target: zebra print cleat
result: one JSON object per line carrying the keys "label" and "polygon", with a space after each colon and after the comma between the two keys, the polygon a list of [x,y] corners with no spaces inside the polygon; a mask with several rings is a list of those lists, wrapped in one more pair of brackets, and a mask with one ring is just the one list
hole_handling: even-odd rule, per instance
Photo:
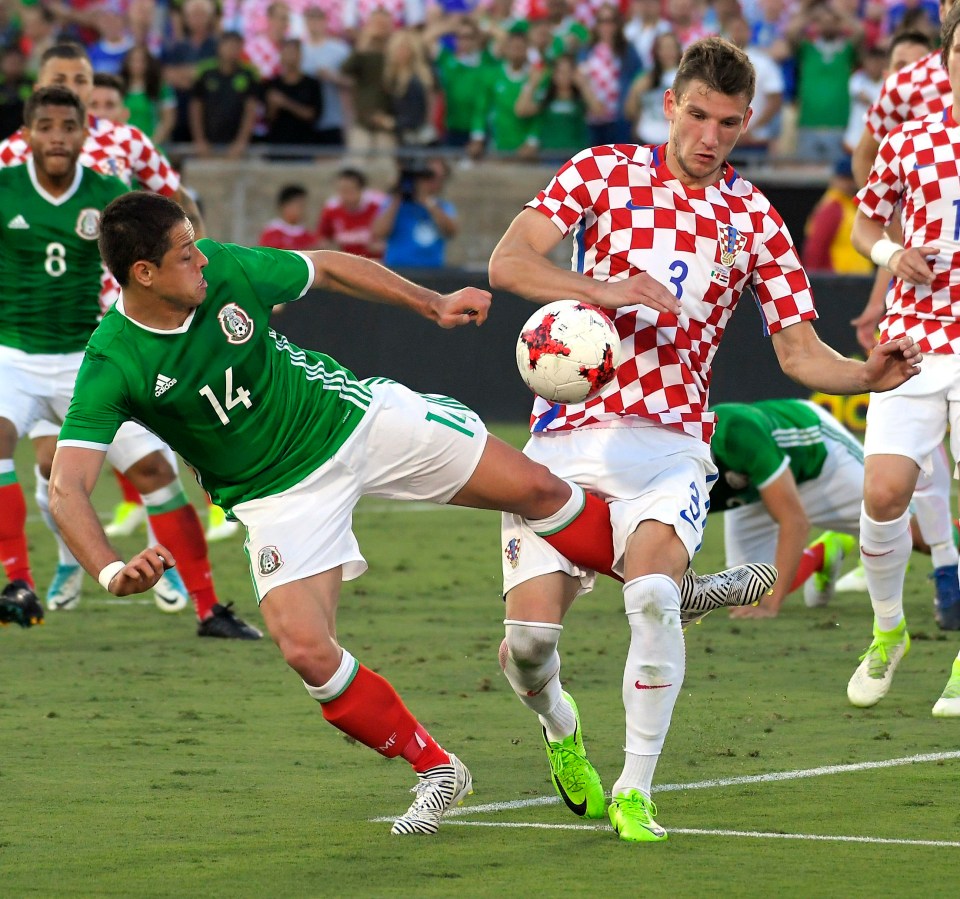
{"label": "zebra print cleat", "polygon": [[681,585],[680,620],[683,628],[698,621],[711,611],[719,608],[752,605],[758,602],[772,587],[778,576],[776,566],[763,563],[752,563],[731,568],[714,574],[698,575],[689,567],[685,573]]}
{"label": "zebra print cleat", "polygon": [[390,833],[400,835],[437,833],[442,815],[453,806],[462,804],[463,799],[473,792],[471,773],[456,756],[449,753],[450,763],[433,767],[418,775],[419,783],[411,790],[417,795],[406,813],[395,821]]}

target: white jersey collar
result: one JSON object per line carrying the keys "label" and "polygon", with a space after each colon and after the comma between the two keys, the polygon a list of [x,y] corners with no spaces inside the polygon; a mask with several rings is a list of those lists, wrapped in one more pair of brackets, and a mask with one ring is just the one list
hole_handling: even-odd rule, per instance
{"label": "white jersey collar", "polygon": [[26,165],[31,182],[40,196],[53,206],[58,206],[62,205],[71,199],[77,191],[83,177],[83,167],[77,163],[74,179],[69,188],[61,195],[56,197],[47,192],[39,183],[36,171],[35,161],[32,155],[26,159]]}
{"label": "white jersey collar", "polygon": [[196,311],[196,308],[189,314],[183,325],[175,329],[160,329],[149,327],[133,318],[125,312],[122,288],[120,294],[115,304],[115,309],[132,323],[143,330],[153,334],[164,335],[174,335],[186,333],[189,329]]}

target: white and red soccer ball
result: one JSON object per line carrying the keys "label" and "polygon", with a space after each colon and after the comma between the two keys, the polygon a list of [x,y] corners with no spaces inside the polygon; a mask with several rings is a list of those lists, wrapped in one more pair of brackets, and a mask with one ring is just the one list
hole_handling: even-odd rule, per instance
{"label": "white and red soccer ball", "polygon": [[621,351],[620,339],[610,318],[599,308],[575,301],[562,300],[550,303],[537,310],[523,326],[517,345],[516,356],[521,377],[534,393],[551,402],[566,404],[582,403],[600,393],[615,377]]}

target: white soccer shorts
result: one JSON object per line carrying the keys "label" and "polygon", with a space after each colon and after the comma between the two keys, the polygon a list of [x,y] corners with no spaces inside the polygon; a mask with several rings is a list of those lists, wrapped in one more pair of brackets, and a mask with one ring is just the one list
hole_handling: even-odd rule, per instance
{"label": "white soccer shorts", "polygon": [[[675,528],[691,559],[701,543],[706,519],[709,485],[717,475],[707,444],[679,430],[644,422],[637,427],[587,428],[532,436],[523,452],[555,474],[575,482],[609,502],[614,539],[614,570],[622,576],[626,541],[643,520],[656,520]],[[592,589],[595,573],[577,567],[534,533],[520,516],[505,513],[502,517],[501,543],[504,592],[534,577],[558,571],[580,578],[580,593]]]}
{"label": "white soccer shorts", "polygon": [[10,347],[0,346],[0,402],[0,416],[11,421],[20,437],[26,436],[37,422],[43,420],[62,422],[69,406],[83,353],[57,354],[30,354]]}
{"label": "white soccer shorts", "polygon": [[344,580],[356,579],[368,568],[352,529],[353,510],[362,495],[445,504],[456,495],[474,473],[486,444],[487,429],[476,414],[450,398],[420,394],[394,382],[372,379],[373,402],[357,428],[335,455],[300,483],[276,495],[242,502],[232,508],[233,514],[247,529],[246,549],[259,602],[273,588],[341,566]]}

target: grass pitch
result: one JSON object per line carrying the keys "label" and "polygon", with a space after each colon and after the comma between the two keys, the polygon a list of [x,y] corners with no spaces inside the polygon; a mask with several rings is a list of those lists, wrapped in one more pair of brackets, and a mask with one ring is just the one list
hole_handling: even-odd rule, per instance
{"label": "grass pitch", "polygon": [[[381,759],[329,727],[272,644],[199,640],[191,612],[164,616],[149,597],[114,602],[87,578],[79,610],[52,614],[42,628],[0,630],[0,893],[5,896],[229,897],[450,896],[869,896],[955,896],[960,857],[960,721],[930,716],[960,641],[938,632],[932,622],[928,559],[915,556],[908,578],[907,611],[914,642],[888,697],[871,711],[848,706],[844,687],[870,637],[870,607],[865,595],[843,594],[825,609],[809,610],[794,596],[776,621],[733,621],[716,612],[687,633],[687,678],[657,774],[659,819],[672,833],[667,844],[634,847],[618,841],[605,822],[582,823],[554,800],[536,719],[515,700],[496,663],[503,611],[499,597],[498,520],[496,514],[376,501],[360,506],[355,526],[372,570],[343,590],[338,637],[356,656],[391,680],[427,727],[472,768],[476,792],[434,838],[393,838],[385,819],[406,809],[414,779],[406,763]],[[620,772],[623,729],[620,683],[628,636],[619,589],[606,582],[571,611],[563,638],[564,680],[581,707],[588,750],[608,789]],[[220,600],[234,600],[241,615],[259,623],[239,537],[211,548]],[[34,513],[29,526],[36,573],[45,584],[55,564],[52,542]],[[720,521],[714,521],[696,565],[702,570],[722,568]],[[105,480],[96,499],[105,516],[113,500],[112,481]],[[136,551],[142,537],[120,542],[124,553]],[[27,481],[30,456],[21,454],[17,467]]]}

